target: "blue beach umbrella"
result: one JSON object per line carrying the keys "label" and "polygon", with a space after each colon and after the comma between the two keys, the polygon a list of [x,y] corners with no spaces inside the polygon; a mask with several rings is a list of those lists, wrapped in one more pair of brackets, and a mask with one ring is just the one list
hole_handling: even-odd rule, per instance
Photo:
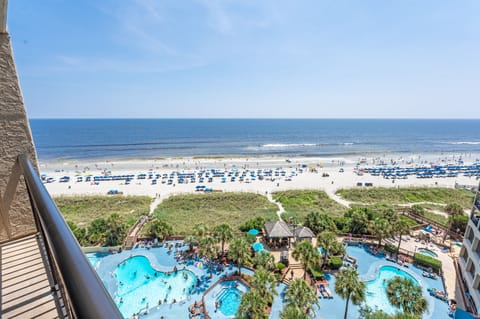
{"label": "blue beach umbrella", "polygon": [[259,231],[256,229],[251,229],[247,232],[251,235],[256,236],[259,234]]}

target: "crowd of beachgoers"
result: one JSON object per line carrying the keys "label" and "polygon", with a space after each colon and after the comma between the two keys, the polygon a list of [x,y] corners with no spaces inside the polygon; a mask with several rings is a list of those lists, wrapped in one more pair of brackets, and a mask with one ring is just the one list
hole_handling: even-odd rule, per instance
{"label": "crowd of beachgoers", "polygon": [[295,158],[291,159],[276,158],[188,159],[107,161],[99,163],[72,162],[41,164],[40,169],[44,181],[51,195],[99,194],[111,194],[146,195],[155,197],[180,193],[226,191],[241,191],[263,193],[288,189],[322,189],[331,194],[341,188],[379,186],[390,187],[395,186],[428,186],[451,187],[457,185],[476,186],[480,175],[480,163],[475,157],[468,162],[459,157],[453,157],[430,159],[419,157],[415,159],[400,157],[395,159],[370,158],[344,159]]}

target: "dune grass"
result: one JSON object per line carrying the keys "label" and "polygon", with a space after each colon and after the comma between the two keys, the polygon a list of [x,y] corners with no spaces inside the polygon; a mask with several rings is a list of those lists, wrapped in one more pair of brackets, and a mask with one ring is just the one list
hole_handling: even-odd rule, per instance
{"label": "dune grass", "polygon": [[338,203],[329,197],[324,191],[318,190],[290,190],[286,191],[281,191],[272,193],[272,198],[279,202],[280,202],[286,211],[285,216],[296,216],[302,219],[310,212],[316,212],[327,213],[332,216],[342,216],[347,208]]}
{"label": "dune grass", "polygon": [[188,194],[172,196],[164,200],[155,210],[154,215],[160,219],[166,221],[172,225],[174,235],[188,235],[193,234],[193,226],[198,223],[203,223],[212,228],[216,225],[223,223],[227,223],[236,231],[238,231],[238,227],[250,218],[258,217],[262,217],[266,220],[274,220],[278,219],[276,212],[278,207],[272,203],[264,196],[252,193],[242,193],[229,192],[225,193]]}
{"label": "dune grass", "polygon": [[83,227],[88,226],[92,220],[99,218],[106,218],[114,213],[119,214],[121,219],[129,225],[133,225],[140,215],[148,215],[151,198],[146,196],[106,196],[63,196],[55,197],[54,201],[66,220],[72,222],[78,226]]}
{"label": "dune grass", "polygon": [[409,187],[407,188],[361,188],[341,189],[336,192],[336,194],[349,201],[367,204],[400,204],[422,202],[428,202],[442,204],[457,203],[466,209],[471,208],[473,200],[474,194],[468,190],[447,188],[415,187]]}

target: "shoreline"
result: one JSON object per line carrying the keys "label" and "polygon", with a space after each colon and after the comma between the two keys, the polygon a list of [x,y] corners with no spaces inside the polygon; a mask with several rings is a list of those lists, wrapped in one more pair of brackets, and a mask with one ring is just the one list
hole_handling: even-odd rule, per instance
{"label": "shoreline", "polygon": [[[69,195],[106,195],[109,190],[116,190],[126,195],[145,195],[154,198],[159,196],[163,198],[178,194],[195,193],[197,185],[203,185],[216,191],[229,192],[250,192],[262,194],[285,190],[300,189],[322,190],[335,200],[340,201],[335,194],[337,189],[357,187],[358,183],[370,183],[375,187],[446,187],[453,188],[455,184],[477,186],[479,182],[475,176],[464,176],[460,174],[454,177],[420,179],[413,176],[403,179],[392,180],[368,174],[358,175],[356,168],[372,167],[379,164],[406,167],[427,166],[433,164],[457,164],[461,157],[467,166],[477,160],[476,156],[462,157],[456,154],[450,154],[442,158],[428,154],[411,154],[408,156],[402,155],[398,157],[327,158],[323,157],[266,157],[195,158],[176,158],[157,160],[130,160],[132,159],[97,161],[69,161],[45,163],[40,162],[40,172],[54,178],[56,182],[44,184],[52,196]],[[173,172],[183,173],[192,172],[196,174],[214,169],[246,173],[269,170],[285,171],[285,176],[272,176],[263,180],[246,177],[245,181],[231,181],[230,175],[224,183],[219,176],[211,182],[200,182],[198,177],[195,182],[181,183],[175,181],[169,185],[160,178],[154,185],[151,179],[137,179],[137,174],[154,174],[169,175]],[[92,182],[77,182],[75,176],[100,175],[105,173],[116,175],[134,174],[135,176],[128,185],[124,180],[110,181],[102,181],[96,185]],[[59,177],[70,176],[70,181],[65,183],[58,182]]]}

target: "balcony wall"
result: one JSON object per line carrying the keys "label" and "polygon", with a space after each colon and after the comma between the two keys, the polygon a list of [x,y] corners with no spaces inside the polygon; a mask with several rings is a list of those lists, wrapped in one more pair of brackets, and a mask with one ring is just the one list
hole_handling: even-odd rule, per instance
{"label": "balcony wall", "polygon": [[23,181],[17,182],[15,162],[18,154],[27,153],[33,164],[37,168],[36,154],[20,88],[9,34],[0,30],[0,155],[0,243],[9,239],[22,237],[35,231],[35,227],[32,212],[26,191],[26,187]]}

